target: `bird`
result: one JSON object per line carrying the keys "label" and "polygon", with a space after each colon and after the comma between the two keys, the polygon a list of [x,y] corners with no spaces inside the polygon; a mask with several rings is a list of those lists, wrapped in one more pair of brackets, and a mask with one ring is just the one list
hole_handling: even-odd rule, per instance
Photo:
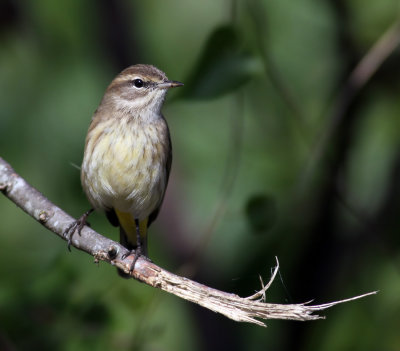
{"label": "bird", "polygon": [[[135,263],[140,256],[148,257],[147,242],[147,229],[157,217],[165,195],[172,163],[172,146],[168,125],[161,111],[167,91],[171,88],[183,86],[181,82],[169,80],[164,72],[152,65],[136,64],[125,69],[114,78],[107,88],[99,105],[92,117],[86,137],[83,160],[81,168],[81,181],[83,189],[92,207],[67,229],[69,235],[68,244],[71,244],[72,235],[77,229],[78,233],[86,223],[87,216],[95,210],[104,211],[111,224],[120,228],[120,243],[131,252],[135,250],[135,258],[129,271],[134,271]],[[126,277],[125,273],[119,270],[120,275]]]}

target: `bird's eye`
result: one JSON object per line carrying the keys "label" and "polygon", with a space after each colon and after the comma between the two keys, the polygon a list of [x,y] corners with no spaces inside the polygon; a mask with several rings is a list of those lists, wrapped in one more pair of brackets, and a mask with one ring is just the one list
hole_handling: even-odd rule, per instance
{"label": "bird's eye", "polygon": [[133,85],[137,88],[141,88],[145,85],[144,84],[143,80],[136,78],[138,79],[134,79],[133,81]]}

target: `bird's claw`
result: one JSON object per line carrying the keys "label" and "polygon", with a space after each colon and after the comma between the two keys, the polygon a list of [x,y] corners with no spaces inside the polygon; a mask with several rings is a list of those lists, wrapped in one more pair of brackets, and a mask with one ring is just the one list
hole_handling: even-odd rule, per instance
{"label": "bird's claw", "polygon": [[142,252],[142,250],[141,246],[138,246],[136,249],[132,250],[127,253],[122,255],[122,259],[124,259],[129,256],[129,255],[134,254],[134,258],[133,261],[130,266],[129,272],[132,273],[139,258],[144,259],[150,262],[152,261]]}
{"label": "bird's claw", "polygon": [[65,230],[64,233],[64,237],[67,238],[67,247],[69,251],[71,251],[72,239],[74,233],[77,232],[80,236],[82,230],[85,225],[87,225],[87,218],[94,210],[95,209],[91,209],[86,212],[79,218],[75,221],[70,224]]}

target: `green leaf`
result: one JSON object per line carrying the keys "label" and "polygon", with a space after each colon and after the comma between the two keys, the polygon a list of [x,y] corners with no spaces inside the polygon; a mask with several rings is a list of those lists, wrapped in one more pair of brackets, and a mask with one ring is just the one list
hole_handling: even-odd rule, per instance
{"label": "green leaf", "polygon": [[260,68],[260,64],[258,60],[243,48],[243,46],[234,28],[228,25],[219,27],[210,35],[198,62],[185,82],[185,89],[183,89],[181,97],[192,99],[205,99],[214,98],[231,92],[239,88],[249,81]]}

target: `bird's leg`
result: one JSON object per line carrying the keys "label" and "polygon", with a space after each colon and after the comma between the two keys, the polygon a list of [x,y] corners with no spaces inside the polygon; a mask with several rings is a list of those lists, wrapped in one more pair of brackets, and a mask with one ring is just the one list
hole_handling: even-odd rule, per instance
{"label": "bird's leg", "polygon": [[87,217],[95,210],[92,208],[87,211],[79,218],[70,225],[68,226],[64,232],[64,237],[66,237],[67,238],[68,246],[67,246],[69,251],[71,251],[70,246],[71,246],[73,234],[77,231],[79,235],[81,235],[81,231],[84,226],[87,225]]}
{"label": "bird's leg", "polygon": [[131,273],[133,271],[136,263],[139,257],[143,255],[142,249],[142,245],[140,231],[139,220],[137,219],[135,219],[136,231],[136,238],[137,244],[135,252],[135,256],[130,269]]}

